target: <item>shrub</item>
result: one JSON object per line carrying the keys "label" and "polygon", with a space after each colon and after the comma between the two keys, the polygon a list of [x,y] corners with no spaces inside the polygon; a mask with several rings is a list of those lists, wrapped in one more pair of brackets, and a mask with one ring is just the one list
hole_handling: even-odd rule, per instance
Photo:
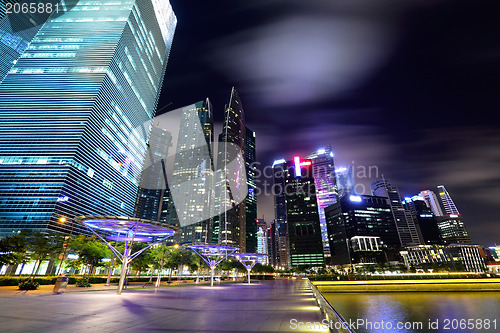
{"label": "shrub", "polygon": [[93,286],[85,280],[84,279],[80,279],[76,281],[76,286],[78,287],[82,287],[87,288]]}
{"label": "shrub", "polygon": [[40,284],[38,282],[34,281],[32,281],[28,279],[29,280],[26,280],[19,282],[18,286],[20,290],[37,290]]}

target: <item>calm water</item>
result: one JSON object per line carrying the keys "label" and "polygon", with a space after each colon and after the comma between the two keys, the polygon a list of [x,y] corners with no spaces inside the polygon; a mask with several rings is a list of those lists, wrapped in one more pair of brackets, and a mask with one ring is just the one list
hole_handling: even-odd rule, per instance
{"label": "calm water", "polygon": [[[364,320],[363,324],[357,327],[356,333],[377,332],[444,332],[448,333],[463,332],[500,332],[500,293],[490,292],[446,292],[440,293],[420,292],[418,293],[387,293],[383,294],[369,293],[324,293],[325,297],[340,314],[348,321]],[[398,323],[402,325],[407,324],[406,328],[397,328]]]}

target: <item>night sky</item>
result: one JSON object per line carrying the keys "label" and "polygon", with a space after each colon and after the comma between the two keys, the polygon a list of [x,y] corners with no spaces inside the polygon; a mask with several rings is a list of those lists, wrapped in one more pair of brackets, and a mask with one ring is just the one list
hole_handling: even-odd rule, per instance
{"label": "night sky", "polygon": [[[278,158],[290,159],[296,155],[303,156],[328,143],[334,148],[336,166],[354,165],[360,187],[369,195],[369,182],[382,175],[400,189],[401,196],[411,196],[426,188],[437,192],[436,185],[445,185],[463,216],[473,242],[488,246],[500,243],[500,117],[496,114],[500,109],[500,7],[495,1],[339,0],[222,0],[212,1],[190,0],[171,0],[178,22],[159,106],[160,114],[210,97],[214,108],[216,122],[221,123],[231,87],[235,86],[243,102],[247,125],[257,133],[257,160],[267,166]],[[272,197],[259,196],[259,217],[264,216],[268,223],[274,218]],[[366,175],[362,172],[371,165],[379,174]]]}

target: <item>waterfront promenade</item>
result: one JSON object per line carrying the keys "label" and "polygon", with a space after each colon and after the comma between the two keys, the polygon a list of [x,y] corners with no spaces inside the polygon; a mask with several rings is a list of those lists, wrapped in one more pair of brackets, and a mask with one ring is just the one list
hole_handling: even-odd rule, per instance
{"label": "waterfront promenade", "polygon": [[411,280],[370,280],[348,281],[314,281],[313,283],[321,293],[333,293],[337,292],[344,293],[351,292],[355,293],[370,292],[465,292],[469,291],[486,292],[496,292],[500,291],[500,279],[496,278],[484,278],[480,279],[433,279]]}
{"label": "waterfront promenade", "polygon": [[305,280],[279,279],[275,281],[254,282],[250,285],[239,283],[225,284],[211,288],[207,286],[186,286],[152,289],[129,289],[120,296],[113,290],[75,292],[70,289],[67,293],[56,295],[51,294],[53,286],[42,286],[39,291],[31,292],[18,291],[11,287],[0,287],[0,305],[1,331],[10,332],[177,332],[289,332],[308,332],[291,328],[290,320],[295,319],[300,322],[320,322],[323,318],[312,293]]}

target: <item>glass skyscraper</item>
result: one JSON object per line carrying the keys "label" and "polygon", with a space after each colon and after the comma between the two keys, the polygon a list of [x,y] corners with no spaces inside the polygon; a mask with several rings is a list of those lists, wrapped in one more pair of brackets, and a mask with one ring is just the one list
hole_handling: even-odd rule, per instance
{"label": "glass skyscraper", "polygon": [[453,214],[458,215],[460,214],[454,202],[451,197],[451,196],[443,185],[440,185],[436,187],[438,188],[440,192],[439,193],[442,204],[443,205],[445,214]]}
{"label": "glass skyscraper", "polygon": [[[332,264],[337,265],[355,263],[365,260],[371,261],[375,258],[362,258],[359,253],[354,255],[355,250],[354,246],[357,242],[358,238],[364,239],[367,237],[375,237],[380,238],[382,247],[388,256],[388,260],[395,260],[395,252],[401,246],[388,197],[384,197],[364,195],[346,195],[339,199],[337,203],[325,209],[328,230],[332,257]],[[380,253],[372,253],[376,259]]]}
{"label": "glass skyscraper", "polygon": [[307,158],[312,160],[312,168],[316,191],[317,204],[322,238],[323,249],[326,261],[329,261],[331,257],[324,209],[329,206],[336,203],[338,199],[338,195],[335,171],[334,162],[334,154],[330,146],[326,146],[308,155]]}
{"label": "glass skyscraper", "polygon": [[212,148],[214,136],[213,131],[213,116],[211,102],[207,99],[182,109],[179,132],[174,161],[174,167],[169,187],[174,195],[173,201],[178,216],[181,222],[182,232],[173,237],[180,243],[207,243],[209,239],[209,230],[212,224],[213,202],[213,173]]}
{"label": "glass skyscraper", "polygon": [[[0,85],[0,236],[26,229],[42,231],[71,232],[82,231],[70,219],[77,215],[98,214],[132,216],[147,142],[171,46],[176,25],[176,18],[168,1],[152,0],[83,1],[65,0],[60,2],[60,8],[66,11],[63,15],[53,16],[40,28],[26,49],[9,70]],[[68,219],[65,225],[59,222],[61,217]]]}
{"label": "glass skyscraper", "polygon": [[[215,212],[221,212],[214,218],[213,231],[213,241],[217,241],[219,244],[238,247],[241,252],[247,251],[247,238],[251,241],[249,250],[256,251],[256,230],[255,226],[256,214],[256,187],[255,178],[256,168],[252,163],[255,159],[255,133],[246,127],[244,121],[244,112],[241,100],[233,86],[229,102],[226,106],[222,132],[219,136],[217,170],[224,170],[216,180]],[[236,186],[231,188],[231,182],[236,182]],[[244,178],[246,182],[243,187],[241,183]],[[243,159],[237,158],[241,152]],[[242,200],[237,200],[241,193]],[[250,227],[247,233],[247,225]]]}
{"label": "glass skyscraper", "polygon": [[313,176],[313,162],[307,159],[302,160],[297,155],[294,159],[283,164],[283,173],[285,187],[279,190],[284,192],[286,208],[286,219],[290,265],[294,267],[304,265],[319,266],[325,264],[323,250],[321,229],[316,196],[315,179]]}
{"label": "glass skyscraper", "polygon": [[373,195],[389,198],[389,202],[402,246],[415,245],[422,244],[421,234],[418,225],[418,221],[414,219],[410,211],[406,210],[403,205],[399,191],[397,187],[391,185],[389,181],[385,179],[381,179],[371,183],[370,185]]}

